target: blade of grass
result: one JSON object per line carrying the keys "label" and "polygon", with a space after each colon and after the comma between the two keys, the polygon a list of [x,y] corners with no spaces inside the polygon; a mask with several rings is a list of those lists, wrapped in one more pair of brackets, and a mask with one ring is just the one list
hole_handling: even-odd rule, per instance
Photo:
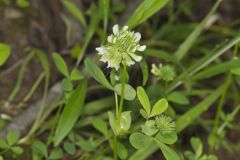
{"label": "blade of grass", "polygon": [[96,9],[98,8],[94,5],[92,5],[91,8],[91,13],[90,24],[88,26],[88,31],[87,29],[86,34],[84,40],[83,46],[81,52],[78,57],[76,64],[76,67],[79,66],[80,63],[84,55],[88,45],[92,37],[98,26],[100,18],[99,10]]}
{"label": "blade of grass", "polygon": [[11,92],[11,93],[8,98],[8,101],[13,101],[14,97],[15,98],[19,91],[21,87],[23,79],[24,73],[28,64],[33,57],[34,55],[34,53],[30,53],[25,59],[20,68],[18,76],[17,81],[12,91]]}
{"label": "blade of grass", "polygon": [[186,56],[187,53],[199,36],[204,29],[205,26],[209,19],[215,12],[220,4],[220,2],[223,0],[217,0],[217,1],[212,8],[205,18],[203,20],[193,31],[187,38],[180,46],[178,50],[175,53],[176,59],[179,61]]}
{"label": "blade of grass", "polygon": [[86,21],[81,10],[72,2],[68,0],[62,0],[62,2],[64,6],[77,20],[84,26],[86,26]]}
{"label": "blade of grass", "polygon": [[216,75],[223,73],[235,68],[240,67],[240,60],[233,60],[226,62],[215,65],[208,68],[207,69],[200,72],[195,75],[190,79],[194,80],[199,80],[209,78]]}
{"label": "blade of grass", "polygon": [[196,62],[187,69],[187,71],[178,76],[174,82],[169,86],[168,91],[169,92],[183,83],[183,79],[189,79],[189,77],[193,75],[210,64],[212,62],[217,59],[217,58],[223,54],[233,46],[240,41],[240,35],[238,35],[232,39],[228,41],[226,41],[216,47],[212,52],[212,54],[208,54]]}
{"label": "blade of grass", "polygon": [[107,31],[107,27],[108,23],[109,14],[110,0],[99,0],[99,6],[101,13],[101,14],[103,21],[104,30],[105,32]]}
{"label": "blade of grass", "polygon": [[169,0],[144,0],[137,8],[132,15],[128,21],[127,24],[130,28],[133,28],[145,21],[155,13],[165,6]]}

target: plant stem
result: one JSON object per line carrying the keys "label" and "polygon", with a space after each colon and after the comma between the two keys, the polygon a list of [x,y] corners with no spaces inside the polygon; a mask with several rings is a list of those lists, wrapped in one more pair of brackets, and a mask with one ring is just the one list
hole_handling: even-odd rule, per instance
{"label": "plant stem", "polygon": [[35,54],[32,51],[26,58],[22,64],[19,71],[17,80],[15,85],[11,93],[8,98],[9,103],[10,102],[13,101],[13,100],[17,95],[21,87],[24,75],[24,73],[26,69],[27,66]]}
{"label": "plant stem", "polygon": [[222,91],[222,95],[219,102],[217,110],[216,115],[214,122],[213,131],[212,129],[212,134],[215,134],[218,128],[219,123],[220,115],[221,114],[225,99],[226,94],[230,84],[231,84],[232,79],[232,75],[230,74],[228,74],[226,81],[224,85],[224,87]]}
{"label": "plant stem", "polygon": [[118,160],[118,156],[117,154],[118,148],[117,141],[117,137],[118,136],[114,135],[114,160]]}
{"label": "plant stem", "polygon": [[123,107],[124,94],[125,86],[126,75],[127,73],[127,68],[125,64],[124,65],[124,69],[122,81],[121,96],[119,107],[118,116],[118,120],[120,120]]}

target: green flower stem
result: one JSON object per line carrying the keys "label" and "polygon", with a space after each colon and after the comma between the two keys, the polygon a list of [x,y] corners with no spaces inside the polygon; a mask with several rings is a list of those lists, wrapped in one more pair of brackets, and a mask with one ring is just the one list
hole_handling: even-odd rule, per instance
{"label": "green flower stem", "polygon": [[115,94],[115,101],[116,105],[115,103],[116,107],[116,115],[118,115],[118,97],[116,91]]}
{"label": "green flower stem", "polygon": [[122,111],[123,107],[124,94],[125,86],[126,77],[127,71],[127,67],[125,63],[124,65],[124,69],[122,83],[121,93],[121,97],[119,107],[118,117],[118,121],[120,121]]}

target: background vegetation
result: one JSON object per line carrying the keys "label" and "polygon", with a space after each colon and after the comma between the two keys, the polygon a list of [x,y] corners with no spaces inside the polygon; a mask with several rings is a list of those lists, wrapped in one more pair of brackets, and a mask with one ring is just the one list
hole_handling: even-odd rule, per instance
{"label": "background vegetation", "polygon": [[[175,160],[179,159],[200,160],[238,160],[240,156],[239,112],[240,108],[240,70],[239,49],[240,35],[239,31],[240,21],[239,0],[204,0],[198,1],[188,0],[50,0],[0,0],[0,148],[0,159],[38,160],[43,159],[69,159],[105,160],[112,159],[149,160],[160,159]],[[128,25],[130,29],[141,33],[140,45],[146,45],[146,50],[138,54],[143,57],[142,61],[128,68],[124,73],[122,68],[117,72],[107,67],[107,65],[99,61],[100,57],[97,53],[96,47],[106,44],[107,35],[112,34],[112,28],[116,23],[121,27]],[[115,113],[115,105],[121,98],[123,102],[123,111],[132,111],[122,113],[127,116],[124,130],[121,136],[114,132],[113,121],[108,112]],[[177,124],[172,135],[165,137],[161,135],[164,125],[156,125],[161,128],[155,132],[148,128],[142,129],[143,124],[148,127],[150,117],[160,124],[161,116],[171,117],[166,126],[171,122]],[[125,90],[114,78],[119,74],[120,80],[126,79]],[[152,71],[152,64],[161,65],[156,72]],[[159,106],[154,112],[154,106]]]}

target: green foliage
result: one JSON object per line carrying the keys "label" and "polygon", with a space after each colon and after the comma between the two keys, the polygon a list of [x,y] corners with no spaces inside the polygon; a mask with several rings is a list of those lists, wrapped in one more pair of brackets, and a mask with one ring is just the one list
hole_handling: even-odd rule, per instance
{"label": "green foliage", "polygon": [[0,43],[0,66],[4,64],[7,60],[10,55],[11,49],[11,48],[8,44],[2,43]]}
{"label": "green foliage", "polygon": [[149,99],[145,91],[142,87],[138,87],[137,90],[137,95],[140,102],[142,106],[146,112],[149,117],[150,113],[151,108]]}
{"label": "green foliage", "polygon": [[[133,87],[128,84],[125,84],[124,93],[124,99],[129,100],[130,100],[130,101],[135,99],[136,95],[136,92]],[[122,84],[116,84],[114,88],[116,93],[119,95],[121,95],[121,92]]]}
{"label": "green foliage", "polygon": [[123,135],[127,133],[130,128],[131,124],[131,113],[130,111],[126,111],[121,113],[121,116],[119,120],[115,118],[114,114],[112,112],[108,112],[109,122],[111,127],[113,131],[116,136],[121,135]]}
{"label": "green foliage", "polygon": [[166,112],[166,110],[168,107],[168,101],[165,99],[161,99],[157,101],[154,105],[151,112],[150,117],[152,117],[162,114],[165,110]]}
{"label": "green foliage", "polygon": [[60,144],[60,143],[67,135],[71,130],[82,112],[82,110],[84,103],[86,95],[87,89],[87,82],[85,81],[81,81],[81,83],[73,92],[69,98],[65,106],[58,123],[58,126],[57,126],[54,138],[54,145],[56,146]]}
{"label": "green foliage", "polygon": [[199,160],[197,159],[204,160],[217,160],[218,158],[214,155],[205,155],[207,154],[202,155],[203,153],[203,145],[200,139],[195,137],[192,137],[190,141],[191,141],[191,145],[193,149],[194,152],[190,151],[185,151],[184,153],[185,157],[189,160]]}
{"label": "green foliage", "polygon": [[63,58],[57,53],[56,52],[52,54],[53,58],[54,61],[57,68],[65,77],[69,78],[69,73],[67,65]]}
{"label": "green foliage", "polygon": [[217,0],[215,4],[212,8],[211,10],[204,19],[193,31],[180,46],[178,50],[175,53],[176,59],[179,61],[184,57],[192,46],[193,44],[197,39],[203,30],[206,24],[209,20],[211,17],[215,12],[220,4],[222,0]]}
{"label": "green foliage", "polygon": [[82,12],[74,3],[68,0],[62,0],[62,2],[65,7],[68,11],[69,12],[83,25],[86,26],[86,21]]}
{"label": "green foliage", "polygon": [[100,68],[89,59],[86,59],[84,62],[86,69],[91,76],[100,83],[104,86],[109,89],[113,89],[112,85],[110,84],[104,75]]}
{"label": "green foliage", "polygon": [[[217,0],[205,18],[199,23],[194,21],[202,17],[194,13],[195,3],[189,0],[178,3],[172,0],[144,0],[137,5],[130,0],[123,3],[107,0],[101,0],[97,2],[80,2],[76,3],[70,0],[60,0],[63,6],[81,25],[82,37],[76,38],[74,34],[78,34],[77,25],[72,22],[65,13],[61,13],[61,17],[65,23],[67,30],[63,33],[66,43],[59,47],[57,42],[55,47],[64,53],[64,59],[59,53],[53,52],[52,58],[57,69],[63,77],[59,82],[63,90],[57,90],[58,85],[54,86],[49,95],[48,94],[50,80],[52,72],[47,53],[35,48],[26,49],[28,54],[25,58],[20,60],[19,75],[16,81],[16,85],[6,102],[2,103],[4,110],[10,106],[24,107],[44,80],[44,91],[39,113],[28,135],[19,141],[18,133],[8,133],[5,139],[0,139],[0,159],[19,159],[21,155],[26,153],[18,143],[31,144],[32,158],[37,160],[44,159],[50,160],[59,159],[89,159],[94,160],[101,159],[108,160],[115,159],[143,160],[160,157],[153,157],[153,153],[159,150],[167,160],[178,160],[182,159],[195,160],[216,160],[217,156],[204,153],[204,147],[214,149],[220,146],[233,154],[238,146],[228,141],[228,131],[237,132],[239,127],[235,120],[240,108],[239,102],[240,71],[239,50],[240,35],[236,29],[238,24],[237,19],[226,25],[222,25],[216,12],[221,0]],[[37,57],[43,70],[23,99],[16,99],[25,80],[24,73],[32,68],[30,62],[34,62]],[[8,13],[10,9],[31,7],[28,0],[21,0],[13,1],[4,0],[2,4],[8,5],[0,7],[4,12]],[[208,146],[198,138],[182,137],[189,134],[193,124],[197,129],[200,124],[212,133],[193,131],[198,136],[208,136]],[[5,64],[11,52],[11,48],[8,44],[0,43],[0,66]],[[200,115],[205,112],[212,112],[208,109],[212,106],[217,102],[217,114],[209,119]],[[187,147],[181,141],[189,139],[192,149],[181,153],[183,147]],[[131,29],[138,26],[137,31],[129,31],[125,25],[118,27],[117,22],[128,19],[125,23]],[[98,66],[99,57],[103,62],[108,61],[108,68]],[[15,12],[24,17],[26,11],[31,13],[31,10],[20,9]],[[52,94],[62,94],[62,98],[55,101]],[[69,60],[66,64],[65,57],[77,61],[74,67]],[[12,72],[12,68],[5,70],[6,65],[0,75]],[[108,24],[113,25],[113,35],[107,36],[111,28]],[[228,37],[230,40],[217,44]],[[121,62],[116,56],[121,53]],[[101,46],[96,49],[99,54],[95,53],[95,46]],[[1,118],[6,118],[5,113],[1,114]],[[134,53],[144,50],[143,54]],[[56,78],[52,78],[50,82],[55,82]],[[165,6],[164,12],[158,13]],[[131,15],[131,8],[136,8]],[[128,31],[129,38],[123,30]],[[114,66],[115,70],[108,69]],[[58,10],[53,10],[55,15]],[[186,132],[182,136],[181,131]],[[184,16],[184,23],[181,22]],[[97,85],[93,80],[98,81]],[[7,37],[10,41],[12,37]]]}
{"label": "green foliage", "polygon": [[168,101],[176,103],[182,105],[188,105],[189,104],[189,100],[187,96],[183,93],[179,92],[175,91],[177,92],[173,92],[168,95],[167,98]]}
{"label": "green foliage", "polygon": [[131,134],[130,138],[130,142],[133,147],[137,149],[141,149],[147,146],[151,143],[152,139],[150,137],[138,132],[134,132],[136,133]]}
{"label": "green foliage", "polygon": [[30,6],[29,0],[17,0],[17,2],[16,2],[18,6],[22,8],[26,8]]}
{"label": "green foliage", "polygon": [[0,154],[3,155],[5,154],[3,153],[10,153],[10,155],[14,157],[15,156],[17,155],[18,156],[22,154],[23,154],[24,151],[22,147],[17,144],[19,140],[20,137],[18,133],[13,132],[9,132],[6,137],[6,139],[0,139]]}
{"label": "green foliage", "polygon": [[163,143],[156,139],[154,140],[157,142],[158,146],[161,150],[163,154],[166,159],[167,160],[180,160],[180,158],[176,152]]}
{"label": "green foliage", "polygon": [[105,136],[108,137],[108,127],[106,122],[100,118],[98,117],[96,117],[92,119],[92,123],[95,128]]}
{"label": "green foliage", "polygon": [[137,8],[129,19],[127,23],[129,27],[133,28],[134,27],[142,23],[143,22],[155,13],[166,5],[169,0],[144,0]]}
{"label": "green foliage", "polygon": [[140,112],[145,119],[147,119],[161,114],[168,108],[168,104],[167,100],[163,98],[163,99],[158,100],[153,106],[151,110],[151,108],[149,99],[145,91],[142,87],[138,87],[137,90],[137,95],[140,102],[142,106],[145,111],[141,110],[140,111]]}

